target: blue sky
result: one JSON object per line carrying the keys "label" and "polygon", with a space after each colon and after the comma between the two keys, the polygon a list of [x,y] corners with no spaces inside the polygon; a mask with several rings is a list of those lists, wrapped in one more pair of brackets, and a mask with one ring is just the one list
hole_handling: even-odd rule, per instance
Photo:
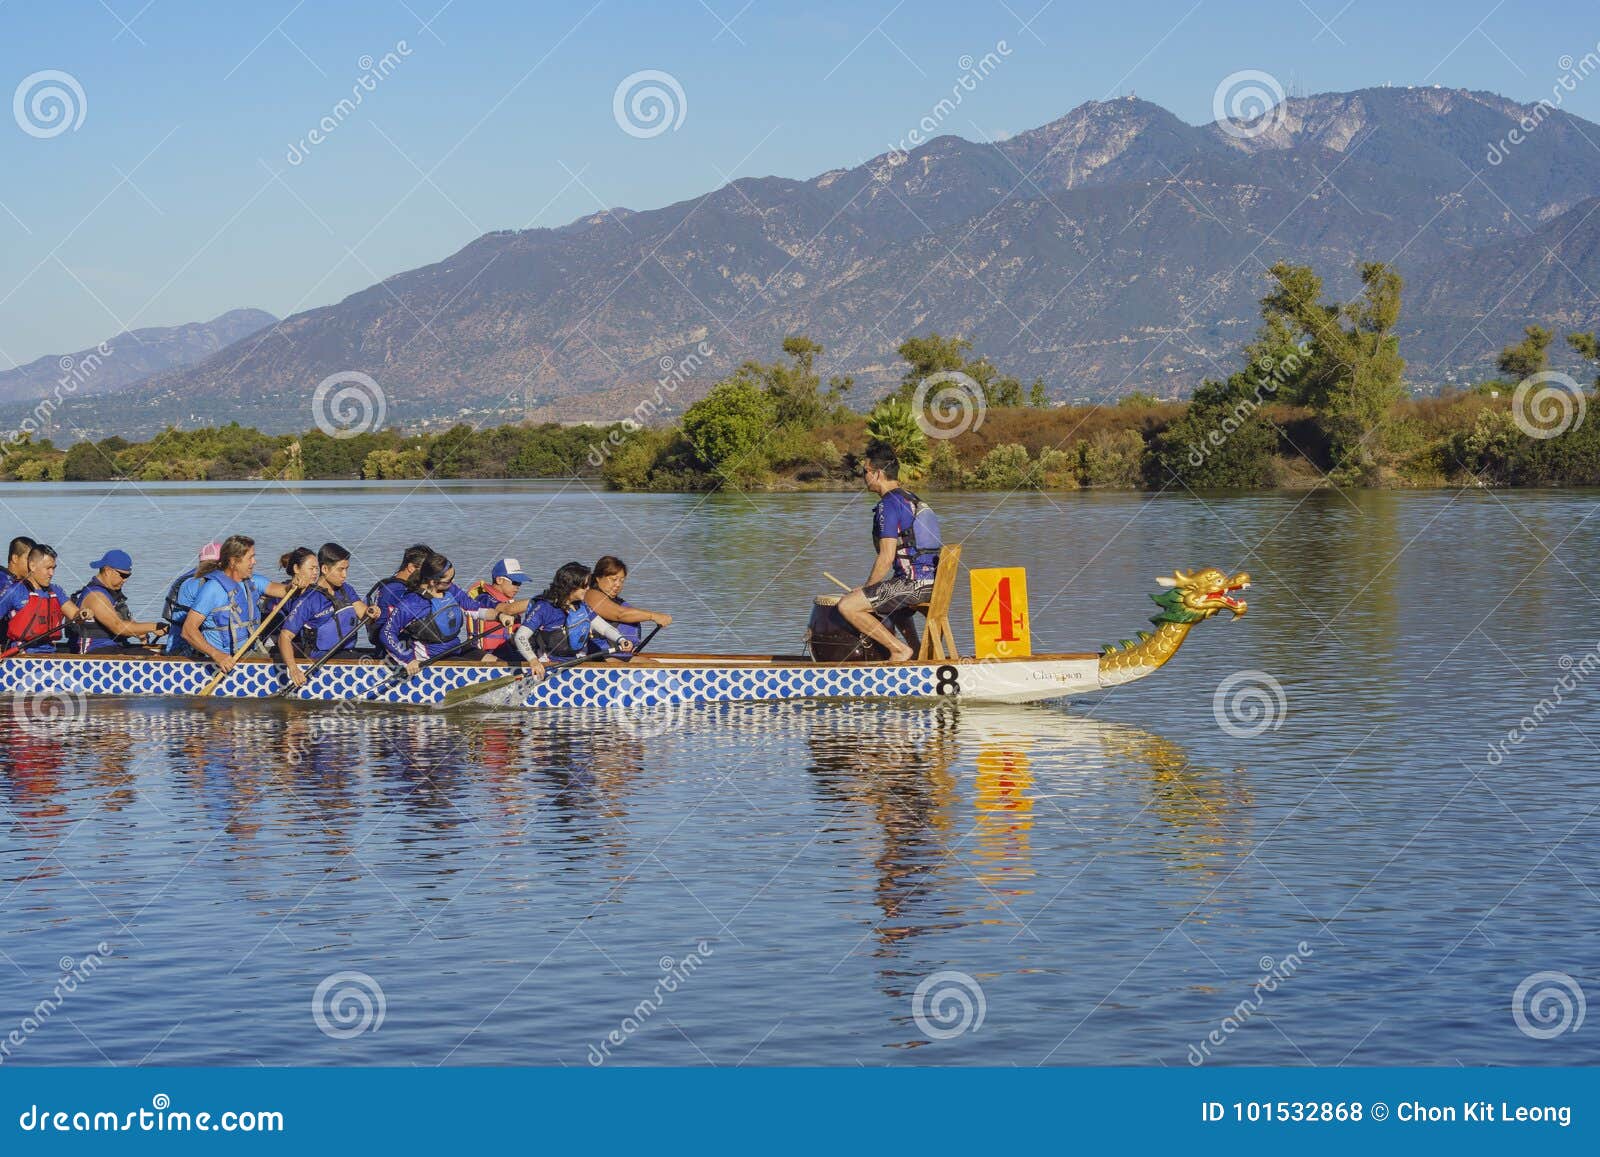
{"label": "blue sky", "polygon": [[[333,302],[386,276],[443,258],[486,230],[558,225],[603,206],[653,207],[696,195],[741,175],[809,176],[883,153],[952,88],[965,56],[980,58],[1005,41],[1005,59],[942,127],[971,140],[1031,128],[1089,100],[1135,91],[1193,123],[1209,122],[1217,82],[1240,69],[1262,69],[1300,92],[1344,90],[1392,82],[1488,89],[1528,102],[1549,94],[1566,56],[1581,57],[1600,42],[1600,11],[1592,3],[1496,4],[1493,0],[1400,4],[1391,0],[1082,4],[1043,0],[811,3],[717,0],[649,4],[618,0],[515,4],[478,0],[362,0],[209,4],[184,0],[59,0],[49,3],[0,2],[0,98],[45,69],[68,73],[83,91],[81,124],[53,136],[30,135],[13,116],[0,115],[0,367],[88,346],[127,327],[179,324],[249,305],[285,314]],[[653,137],[630,136],[613,117],[613,95],[624,77],[650,68],[671,74],[683,91],[682,123]],[[395,63],[297,164],[288,155],[386,52]],[[1565,98],[1567,111],[1600,121],[1600,79]]]}

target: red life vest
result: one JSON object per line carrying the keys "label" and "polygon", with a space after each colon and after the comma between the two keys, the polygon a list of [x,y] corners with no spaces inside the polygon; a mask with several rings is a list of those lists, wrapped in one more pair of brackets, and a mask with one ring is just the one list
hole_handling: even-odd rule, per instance
{"label": "red life vest", "polygon": [[[509,637],[504,626],[494,619],[467,619],[467,634],[477,647],[487,651],[494,650],[509,642]],[[497,604],[511,601],[510,596],[504,594],[489,582],[481,582],[471,587],[468,593],[475,598],[486,595]]]}
{"label": "red life vest", "polygon": [[29,640],[39,645],[55,642],[60,636],[64,623],[64,615],[60,601],[52,587],[41,591],[30,588],[27,601],[9,616],[4,630],[10,647]]}

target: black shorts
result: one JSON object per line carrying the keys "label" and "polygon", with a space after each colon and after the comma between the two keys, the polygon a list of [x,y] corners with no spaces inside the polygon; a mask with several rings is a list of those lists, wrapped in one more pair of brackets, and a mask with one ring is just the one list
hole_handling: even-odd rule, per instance
{"label": "black shorts", "polygon": [[881,615],[889,615],[928,603],[931,599],[934,582],[933,578],[921,579],[899,575],[892,575],[883,581],[863,588],[863,593],[874,613]]}

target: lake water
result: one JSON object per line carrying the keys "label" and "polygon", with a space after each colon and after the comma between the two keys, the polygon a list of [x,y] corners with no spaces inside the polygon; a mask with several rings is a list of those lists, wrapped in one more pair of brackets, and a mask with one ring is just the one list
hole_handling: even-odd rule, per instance
{"label": "lake water", "polygon": [[[779,705],[698,710],[660,721],[508,711],[438,715],[374,709],[341,726],[320,706],[95,701],[70,733],[52,737],[0,710],[0,1039],[12,1064],[1317,1064],[1564,1064],[1600,1062],[1600,1032],[1561,1030],[1561,1001],[1600,997],[1599,519],[1587,493],[1311,493],[1206,497],[946,495],[935,503],[970,565],[1026,565],[1037,649],[1089,649],[1145,626],[1156,575],[1207,564],[1253,574],[1248,616],[1200,625],[1172,665],[1148,680],[1068,704],[1012,708]],[[154,615],[168,578],[206,539],[247,531],[266,557],[332,538],[355,550],[359,583],[390,571],[402,546],[420,537],[452,554],[469,580],[509,553],[541,580],[562,562],[616,552],[634,566],[628,596],[679,616],[657,649],[795,650],[824,569],[859,582],[868,563],[867,499],[855,496],[619,496],[549,485],[0,487],[10,528],[56,544],[69,590],[106,546],[134,554],[133,607]],[[81,976],[41,1020],[65,967]],[[954,624],[964,645],[971,625],[963,588]]]}

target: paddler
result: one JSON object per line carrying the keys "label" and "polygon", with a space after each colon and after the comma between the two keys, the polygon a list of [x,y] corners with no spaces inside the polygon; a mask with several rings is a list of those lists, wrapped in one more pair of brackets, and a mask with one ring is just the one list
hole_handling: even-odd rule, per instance
{"label": "paddler", "polygon": [[121,550],[107,550],[102,558],[91,563],[97,574],[70,599],[90,614],[91,621],[73,626],[69,631],[79,653],[103,652],[154,642],[169,629],[165,623],[133,620],[124,589],[132,571],[132,556]]}
{"label": "paddler", "polygon": [[163,606],[162,616],[170,624],[166,644],[167,654],[192,655],[183,641],[181,627],[184,616],[188,613],[206,575],[217,568],[220,559],[221,543],[211,541],[199,550],[196,566],[179,575],[169,587]]}
{"label": "paddler", "polygon": [[607,555],[599,559],[593,569],[590,585],[584,593],[585,603],[600,617],[615,627],[620,635],[637,645],[641,640],[640,624],[650,622],[666,628],[673,620],[672,615],[629,605],[620,595],[629,572],[626,564],[618,557]]}
{"label": "paddler", "polygon": [[[382,623],[379,640],[386,654],[409,674],[415,674],[424,663],[449,655],[467,661],[494,663],[501,661],[493,653],[462,643],[459,637],[467,619],[496,619],[509,626],[526,605],[519,601],[481,606],[454,582],[455,568],[447,557],[434,552],[419,566],[407,584],[406,590]],[[531,655],[526,658],[532,674],[543,677],[543,665]]]}
{"label": "paddler", "polygon": [[424,544],[415,544],[405,549],[400,566],[392,576],[380,580],[369,589],[363,602],[379,608],[379,614],[369,625],[367,630],[369,642],[376,649],[382,649],[380,634],[386,618],[407,590],[410,581],[429,557],[435,553],[430,547]]}
{"label": "paddler", "polygon": [[36,544],[34,540],[27,536],[17,536],[10,541],[7,566],[0,574],[0,594],[4,593],[13,584],[24,579],[27,575],[29,555]]}
{"label": "paddler", "polygon": [[596,634],[623,652],[633,651],[634,644],[592,609],[584,599],[592,577],[587,567],[578,562],[571,562],[559,568],[548,587],[530,604],[522,626],[516,636],[519,648],[527,642],[539,656],[565,657],[583,654]]}
{"label": "paddler", "polygon": [[837,609],[857,630],[888,650],[890,662],[906,662],[913,657],[912,648],[885,628],[878,618],[929,603],[942,542],[938,521],[930,507],[898,483],[899,461],[891,446],[875,441],[868,445],[862,470],[866,488],[880,498],[873,511],[871,536],[877,554],[866,583],[843,596]]}
{"label": "paddler", "polygon": [[23,576],[12,583],[0,597],[0,619],[4,625],[4,653],[22,650],[28,653],[52,653],[67,621],[84,618],[82,608],[53,583],[57,560],[56,550],[45,544],[36,544],[29,550],[27,568]]}
{"label": "paddler", "polygon": [[241,535],[233,535],[224,540],[219,551],[218,567],[205,576],[181,625],[182,639],[192,650],[216,663],[224,674],[234,669],[236,655],[261,623],[261,597],[279,599],[290,593],[292,587],[276,582],[267,582],[254,574],[256,555],[254,539]]}
{"label": "paddler", "polygon": [[305,676],[297,663],[299,658],[324,659],[338,646],[337,658],[356,657],[351,642],[361,622],[375,620],[380,613],[377,607],[363,602],[348,580],[350,553],[338,543],[324,543],[315,556],[318,572],[316,584],[295,600],[277,635],[278,652],[286,667],[289,680],[296,687],[304,686]]}
{"label": "paddler", "polygon": [[[517,590],[529,580],[518,559],[504,558],[493,564],[490,580],[477,582],[468,588],[468,595],[476,605],[491,608],[507,607],[519,614],[528,607],[526,601],[516,601]],[[481,649],[492,652],[509,662],[519,662],[519,657],[513,646],[511,633],[515,626],[497,618],[468,620],[467,627],[469,638]]]}

